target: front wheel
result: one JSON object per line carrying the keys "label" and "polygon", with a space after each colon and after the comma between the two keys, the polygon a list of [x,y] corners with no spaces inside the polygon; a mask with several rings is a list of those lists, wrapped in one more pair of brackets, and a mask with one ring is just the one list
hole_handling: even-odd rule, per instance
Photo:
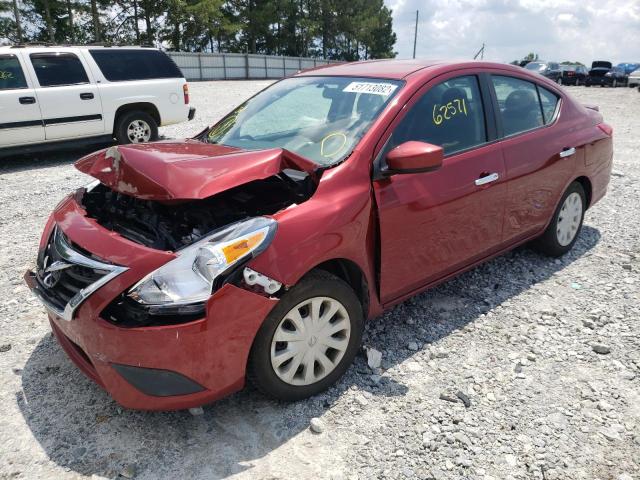
{"label": "front wheel", "polygon": [[616,79],[615,78],[612,82],[612,87],[615,88],[618,86],[618,83]]}
{"label": "front wheel", "polygon": [[360,345],[363,329],[364,320],[362,307],[353,289],[341,279],[323,271],[314,271],[306,276],[282,297],[278,304],[267,317],[256,336],[250,355],[247,373],[249,379],[261,392],[278,399],[289,401],[301,400],[324,391],[341,377],[353,361]]}
{"label": "front wheel", "polygon": [[551,221],[544,233],[532,243],[533,247],[542,253],[554,257],[562,256],[570,250],[576,242],[583,223],[584,215],[586,208],[586,197],[583,186],[577,182],[573,182],[568,188],[562,197]]}
{"label": "front wheel", "polygon": [[154,141],[158,139],[158,125],[154,118],[146,112],[140,111],[132,111],[119,116],[114,131],[118,144],[145,143],[150,141]]}

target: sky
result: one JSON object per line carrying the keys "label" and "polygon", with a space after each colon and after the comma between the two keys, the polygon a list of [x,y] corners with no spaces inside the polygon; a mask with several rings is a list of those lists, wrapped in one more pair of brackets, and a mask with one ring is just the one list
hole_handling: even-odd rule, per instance
{"label": "sky", "polygon": [[537,53],[541,59],[549,61],[579,61],[588,65],[594,60],[608,60],[616,64],[620,62],[640,62],[640,0],[408,0],[385,0],[385,4],[393,10],[394,29],[397,35],[396,49],[399,58],[412,58],[416,9],[419,10],[418,35],[416,57],[434,59],[471,59],[485,42],[485,60],[508,62],[522,58],[530,52]]}

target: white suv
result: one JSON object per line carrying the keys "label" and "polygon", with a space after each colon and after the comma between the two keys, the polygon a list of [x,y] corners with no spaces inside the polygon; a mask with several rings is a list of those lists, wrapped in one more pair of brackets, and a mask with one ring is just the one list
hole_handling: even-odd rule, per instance
{"label": "white suv", "polygon": [[37,145],[82,139],[100,140],[115,137],[118,143],[137,143],[156,140],[158,136],[158,126],[177,123],[192,119],[196,110],[189,107],[188,85],[179,69],[167,55],[157,49],[130,47],[0,47],[0,154],[16,147]]}

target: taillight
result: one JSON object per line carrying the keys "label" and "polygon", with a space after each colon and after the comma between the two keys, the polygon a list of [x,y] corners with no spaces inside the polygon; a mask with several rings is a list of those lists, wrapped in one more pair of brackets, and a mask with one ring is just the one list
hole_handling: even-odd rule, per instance
{"label": "taillight", "polygon": [[184,103],[188,105],[189,103],[189,89],[188,84],[185,83],[183,86]]}
{"label": "taillight", "polygon": [[597,125],[600,130],[604,132],[607,136],[612,137],[613,132],[613,128],[609,125],[605,123],[601,123]]}

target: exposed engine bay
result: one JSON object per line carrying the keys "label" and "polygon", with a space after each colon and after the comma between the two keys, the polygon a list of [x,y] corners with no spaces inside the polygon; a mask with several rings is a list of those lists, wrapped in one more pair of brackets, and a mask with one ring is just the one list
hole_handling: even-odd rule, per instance
{"label": "exposed engine bay", "polygon": [[261,180],[256,180],[233,188],[201,200],[167,201],[142,200],[126,194],[117,192],[102,184],[84,193],[81,202],[89,217],[97,221],[101,226],[117,233],[130,240],[148,247],[160,250],[177,250],[196,241],[215,229],[250,217],[273,214],[291,205],[301,203],[309,199],[316,189],[316,184],[308,173],[290,169],[285,169],[278,174]]}

